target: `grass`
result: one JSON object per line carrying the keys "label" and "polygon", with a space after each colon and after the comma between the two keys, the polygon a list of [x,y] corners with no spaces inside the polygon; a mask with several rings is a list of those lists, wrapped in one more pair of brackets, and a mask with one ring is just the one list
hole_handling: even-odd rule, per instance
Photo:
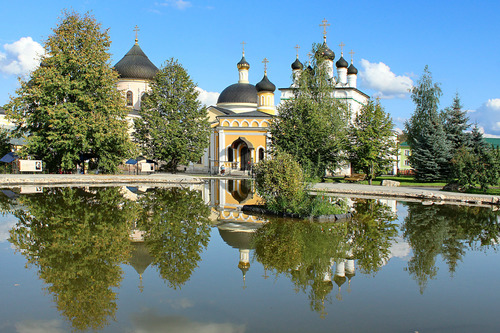
{"label": "grass", "polygon": [[[400,186],[405,187],[437,187],[441,188],[448,183],[443,181],[435,182],[426,182],[416,181],[413,176],[380,176],[372,181],[372,185],[380,185],[383,180],[391,180],[400,182]],[[325,180],[327,182],[348,183],[344,179],[344,177],[330,177]],[[367,180],[360,182],[356,182],[359,184],[368,184]]]}

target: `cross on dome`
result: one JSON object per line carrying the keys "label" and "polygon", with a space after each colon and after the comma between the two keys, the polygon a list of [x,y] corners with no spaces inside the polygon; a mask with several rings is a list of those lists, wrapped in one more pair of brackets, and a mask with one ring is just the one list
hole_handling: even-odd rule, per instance
{"label": "cross on dome", "polygon": [[241,42],[242,46],[242,53],[244,57],[245,54],[245,46],[247,43],[243,41]]}
{"label": "cross on dome", "polygon": [[342,41],[339,45],[339,46],[341,49],[341,56],[343,56],[343,48],[345,45]]}
{"label": "cross on dome", "polygon": [[326,28],[330,25],[326,19],[325,17],[322,21],[322,22],[323,23],[318,26],[323,27],[323,36],[326,41],[326,36],[327,32]]}
{"label": "cross on dome", "polygon": [[355,53],[352,49],[349,53],[351,56],[351,65],[353,62],[353,57]]}
{"label": "cross on dome", "polygon": [[133,30],[135,31],[135,43],[138,44],[138,31],[140,31],[139,27],[136,25]]}
{"label": "cross on dome", "polygon": [[300,48],[301,47],[297,44],[294,48],[296,49],[296,56],[298,60],[299,54],[298,53]]}
{"label": "cross on dome", "polygon": [[266,75],[267,73],[267,63],[269,62],[267,58],[264,58],[262,62],[263,64],[264,62],[264,71]]}

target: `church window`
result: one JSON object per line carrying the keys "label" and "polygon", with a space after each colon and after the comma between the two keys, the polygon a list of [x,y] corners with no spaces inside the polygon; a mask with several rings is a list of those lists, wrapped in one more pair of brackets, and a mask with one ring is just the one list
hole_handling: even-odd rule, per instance
{"label": "church window", "polygon": [[259,161],[265,160],[264,159],[265,154],[264,156],[264,150],[265,149],[261,148],[259,150]]}
{"label": "church window", "polygon": [[128,91],[126,95],[127,102],[127,106],[133,106],[133,93],[130,91]]}
{"label": "church window", "polygon": [[409,160],[405,160],[404,163],[405,166],[410,166]]}
{"label": "church window", "polygon": [[405,156],[410,156],[410,150],[405,150],[404,152]]}
{"label": "church window", "polygon": [[234,159],[233,150],[231,147],[228,147],[227,150],[228,160],[229,162],[233,162]]}

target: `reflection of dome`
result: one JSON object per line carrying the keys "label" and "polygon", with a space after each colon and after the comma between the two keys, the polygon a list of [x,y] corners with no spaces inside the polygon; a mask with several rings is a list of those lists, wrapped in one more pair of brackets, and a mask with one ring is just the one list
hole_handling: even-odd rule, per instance
{"label": "reflection of dome", "polygon": [[233,248],[240,249],[253,249],[252,240],[253,232],[241,232],[218,228],[220,236],[225,242],[227,244]]}
{"label": "reflection of dome", "polygon": [[153,64],[142,50],[138,44],[135,44],[129,51],[114,67],[118,72],[120,74],[120,78],[141,79],[152,80],[157,72],[158,72],[158,68]]}
{"label": "reflection of dome", "polygon": [[217,104],[224,103],[251,103],[256,105],[258,101],[257,91],[255,86],[251,84],[247,83],[237,83],[232,85],[231,85],[224,89],[218,97]]}
{"label": "reflection of dome", "polygon": [[151,263],[153,259],[150,255],[148,250],[144,243],[145,242],[134,242],[130,244],[132,248],[129,263],[136,271],[141,276],[147,268]]}

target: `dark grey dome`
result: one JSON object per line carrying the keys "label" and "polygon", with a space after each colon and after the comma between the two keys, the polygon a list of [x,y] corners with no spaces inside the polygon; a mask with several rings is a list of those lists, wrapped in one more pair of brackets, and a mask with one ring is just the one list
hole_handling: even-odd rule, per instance
{"label": "dark grey dome", "polygon": [[143,79],[152,80],[157,72],[158,72],[158,68],[152,63],[142,50],[138,44],[135,44],[130,50],[114,67],[118,71],[120,78]]}
{"label": "dark grey dome", "polygon": [[351,64],[348,68],[347,74],[357,74],[358,72],[358,71],[355,66],[351,63]]}
{"label": "dark grey dome", "polygon": [[341,56],[339,60],[336,63],[336,67],[339,68],[347,68],[349,65],[347,61]]}
{"label": "dark grey dome", "polygon": [[274,92],[276,88],[276,87],[268,78],[266,74],[264,74],[264,76],[262,80],[255,86],[257,91],[259,92],[263,91]]}
{"label": "dark grey dome", "polygon": [[247,232],[242,232],[227,230],[223,230],[219,228],[219,233],[221,237],[225,242],[227,244],[233,248],[240,249],[254,249],[252,242],[253,233]]}
{"label": "dark grey dome", "polygon": [[250,66],[248,62],[246,60],[244,56],[242,56],[241,61],[237,63],[237,67],[240,68],[250,68]]}
{"label": "dark grey dome", "polygon": [[258,99],[256,87],[254,85],[246,83],[238,83],[231,85],[224,89],[219,96],[218,101],[217,99],[217,104],[224,103],[250,103],[257,104]]}
{"label": "dark grey dome", "polygon": [[303,65],[299,60],[297,57],[296,59],[292,64],[291,66],[292,70],[301,70],[303,69]]}
{"label": "dark grey dome", "polygon": [[325,41],[319,48],[316,53],[316,57],[319,57],[328,59],[333,61],[335,58],[335,54],[327,45]]}

